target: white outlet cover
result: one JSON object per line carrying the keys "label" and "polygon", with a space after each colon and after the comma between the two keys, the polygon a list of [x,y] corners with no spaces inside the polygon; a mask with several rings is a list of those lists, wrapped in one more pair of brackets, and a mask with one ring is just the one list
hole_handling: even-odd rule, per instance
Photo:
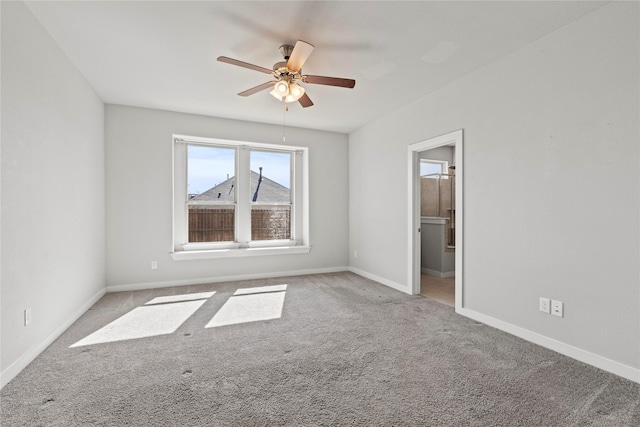
{"label": "white outlet cover", "polygon": [[539,301],[539,310],[542,312],[549,314],[551,313],[551,306],[550,299],[541,297]]}
{"label": "white outlet cover", "polygon": [[551,314],[552,314],[559,317],[563,317],[563,302],[554,300],[552,300],[551,305]]}

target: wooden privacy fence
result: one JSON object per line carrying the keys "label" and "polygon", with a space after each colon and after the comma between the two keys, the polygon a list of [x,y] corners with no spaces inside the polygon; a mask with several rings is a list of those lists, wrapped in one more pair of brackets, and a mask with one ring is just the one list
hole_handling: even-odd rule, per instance
{"label": "wooden privacy fence", "polygon": [[233,208],[197,207],[189,206],[189,242],[210,242],[233,241],[235,238],[235,214]]}
{"label": "wooden privacy fence", "polygon": [[290,206],[274,206],[272,207],[252,207],[251,216],[251,230],[252,240],[270,240],[291,239],[290,228],[290,214],[291,210]]}
{"label": "wooden privacy fence", "polygon": [[[189,242],[210,242],[235,241],[235,212],[233,208],[208,207],[200,206],[189,206]],[[290,226],[291,222],[290,218],[291,206],[253,206],[251,213],[251,240],[268,240],[291,239]]]}

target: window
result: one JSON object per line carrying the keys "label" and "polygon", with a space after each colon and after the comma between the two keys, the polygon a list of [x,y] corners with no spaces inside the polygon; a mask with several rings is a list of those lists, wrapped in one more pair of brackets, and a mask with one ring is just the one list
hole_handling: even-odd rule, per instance
{"label": "window", "polygon": [[[289,240],[291,236],[291,187],[290,183],[291,169],[291,153],[250,150],[251,212],[251,241],[274,240]],[[264,164],[270,166],[263,177]],[[265,176],[268,172],[270,177]]]}
{"label": "window", "polygon": [[185,259],[309,252],[308,243],[307,148],[181,136],[174,135],[174,241],[172,255],[174,259]]}
{"label": "window", "polygon": [[188,212],[187,229],[188,227],[187,243],[206,242],[231,242],[235,240],[235,227],[236,193],[234,186],[235,176],[236,152],[234,148],[215,146],[186,144],[187,154],[187,197],[186,204]]}
{"label": "window", "polygon": [[[448,174],[448,163],[449,162],[445,161],[426,159],[420,159],[420,176],[423,178],[437,179],[439,174]],[[448,179],[446,175],[441,177],[444,179]]]}

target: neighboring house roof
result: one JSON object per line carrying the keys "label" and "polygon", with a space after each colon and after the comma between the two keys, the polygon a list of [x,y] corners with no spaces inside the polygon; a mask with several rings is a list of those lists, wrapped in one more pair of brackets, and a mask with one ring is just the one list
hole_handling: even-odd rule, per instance
{"label": "neighboring house roof", "polygon": [[[263,175],[258,192],[256,202],[271,202],[290,203],[290,190],[277,182],[271,180]],[[198,201],[234,201],[235,177],[231,177],[218,185],[200,194],[192,195],[189,200]],[[251,197],[253,198],[261,175],[251,170]]]}

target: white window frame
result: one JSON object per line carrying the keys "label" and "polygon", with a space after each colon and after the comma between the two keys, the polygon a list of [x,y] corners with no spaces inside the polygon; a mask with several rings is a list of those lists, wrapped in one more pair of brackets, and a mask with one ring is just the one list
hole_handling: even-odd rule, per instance
{"label": "white window frame", "polygon": [[[173,243],[171,255],[174,260],[181,260],[268,255],[296,253],[308,253],[310,249],[309,241],[308,176],[308,147],[302,147],[179,135],[173,135],[172,141],[173,149]],[[235,206],[235,238],[233,242],[188,243],[188,224],[187,149],[188,145],[201,145],[236,149],[235,163],[235,202],[207,202],[198,204],[227,204]],[[251,202],[250,173],[250,153],[252,149],[263,151],[286,152],[291,154],[291,223],[290,227],[291,239],[285,240],[271,240],[251,241],[251,206],[256,203]]]}

